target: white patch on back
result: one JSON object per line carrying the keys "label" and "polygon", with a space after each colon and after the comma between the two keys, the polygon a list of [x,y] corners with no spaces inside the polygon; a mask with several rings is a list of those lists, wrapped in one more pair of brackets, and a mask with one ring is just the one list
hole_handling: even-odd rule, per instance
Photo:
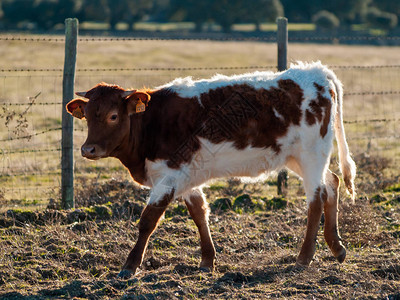
{"label": "white patch on back", "polygon": [[328,82],[327,77],[334,73],[325,67],[319,62],[291,64],[291,68],[283,72],[259,71],[237,75],[229,76],[218,74],[209,79],[205,79],[195,80],[191,77],[179,78],[175,79],[171,82],[156,88],[159,89],[167,88],[181,96],[187,98],[197,98],[201,106],[200,95],[221,87],[246,84],[256,89],[268,89],[278,86],[278,81],[289,79],[300,85],[304,93],[304,99],[309,99],[315,95],[315,89],[312,82],[317,82],[325,87]]}

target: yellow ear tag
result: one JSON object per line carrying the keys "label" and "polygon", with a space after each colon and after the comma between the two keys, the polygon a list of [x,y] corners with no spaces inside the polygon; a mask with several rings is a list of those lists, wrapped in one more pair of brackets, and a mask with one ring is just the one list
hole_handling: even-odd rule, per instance
{"label": "yellow ear tag", "polygon": [[72,115],[77,118],[82,119],[84,116],[84,114],[80,106],[78,107],[73,111]]}
{"label": "yellow ear tag", "polygon": [[145,110],[145,105],[141,100],[140,98],[138,102],[136,105],[136,113],[144,112]]}

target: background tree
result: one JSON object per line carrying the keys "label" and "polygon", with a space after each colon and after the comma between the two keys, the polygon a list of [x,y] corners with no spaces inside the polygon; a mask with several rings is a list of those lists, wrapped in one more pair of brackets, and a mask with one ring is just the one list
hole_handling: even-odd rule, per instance
{"label": "background tree", "polygon": [[396,14],[385,12],[382,11],[375,7],[371,7],[370,9],[369,7],[366,17],[367,23],[368,23],[370,27],[377,28],[385,30],[390,30],[396,27],[398,23],[398,19]]}
{"label": "background tree", "polygon": [[2,0],[0,0],[0,20],[2,20],[4,16],[4,13],[2,7]]}
{"label": "background tree", "polygon": [[77,6],[75,5],[79,2],[72,0],[35,0],[33,4],[32,11],[32,17],[33,19],[40,29],[46,29],[44,30],[52,29],[55,25],[60,23],[63,24],[66,18],[75,17],[77,10]]}
{"label": "background tree", "polygon": [[245,1],[239,0],[215,0],[211,6],[211,12],[212,18],[215,22],[221,26],[224,32],[230,32],[233,24],[241,19],[240,14],[243,16]]}
{"label": "background tree", "polygon": [[316,26],[318,30],[323,31],[330,31],[335,29],[339,27],[340,23],[339,19],[332,13],[329,12],[325,10],[322,10],[313,16],[312,20],[313,22]]}
{"label": "background tree", "polygon": [[360,22],[366,14],[368,7],[372,0],[336,0],[334,1],[329,1],[323,2],[322,9],[325,9],[333,13],[338,17],[341,22],[341,24],[347,27],[356,22]]}
{"label": "background tree", "polygon": [[83,0],[81,9],[79,13],[78,14],[78,18],[82,21],[93,21],[104,22],[108,23],[110,19],[110,11],[107,0]]}
{"label": "background tree", "polygon": [[32,16],[33,2],[30,0],[3,0],[2,5],[4,16],[3,15],[4,24],[6,28],[16,27],[20,23],[23,21],[31,20]]}
{"label": "background tree", "polygon": [[250,0],[245,3],[243,8],[246,16],[238,16],[244,21],[248,21],[255,24],[256,28],[256,31],[260,31],[260,26],[262,22],[275,22],[276,18],[284,15],[284,10],[282,5],[279,0]]}
{"label": "background tree", "polygon": [[128,30],[133,30],[134,28],[134,24],[140,21],[141,21],[152,12],[153,5],[155,4],[155,1],[141,0],[128,0],[128,9],[130,13],[130,14],[129,18],[125,21],[128,23]]}
{"label": "background tree", "polygon": [[170,5],[168,9],[169,20],[174,21],[187,21],[194,22],[196,32],[202,32],[204,23],[210,21],[213,16],[212,13],[212,4],[215,2],[212,0],[205,0],[201,1],[195,0],[171,0]]}
{"label": "background tree", "polygon": [[115,30],[117,23],[122,22],[126,22],[128,25],[128,30],[132,30],[135,23],[142,20],[144,16],[150,12],[153,5],[153,1],[143,0],[107,0],[107,4],[109,9],[109,19],[110,29]]}
{"label": "background tree", "polygon": [[313,15],[322,10],[326,10],[336,15],[339,19],[342,25],[347,25],[360,20],[366,13],[368,6],[372,0],[339,0],[331,1],[309,0],[281,0],[285,10],[285,14],[291,22],[310,22]]}
{"label": "background tree", "polygon": [[[398,17],[396,18],[400,18],[400,1],[398,0],[374,0],[372,5],[378,8],[382,11],[389,12],[394,14]],[[399,25],[399,24],[400,23],[396,24]]]}
{"label": "background tree", "polygon": [[280,0],[284,8],[285,13],[285,17],[289,18],[289,22],[303,23],[310,22],[313,14],[322,9],[314,7],[316,1],[314,0],[306,1],[308,0]]}

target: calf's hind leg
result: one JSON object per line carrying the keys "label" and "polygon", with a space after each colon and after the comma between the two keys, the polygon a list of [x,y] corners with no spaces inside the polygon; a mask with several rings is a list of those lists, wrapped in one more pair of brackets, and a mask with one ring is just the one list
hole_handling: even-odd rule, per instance
{"label": "calf's hind leg", "polygon": [[327,199],[324,203],[324,214],[325,218],[324,231],[324,236],[327,243],[332,252],[334,257],[341,263],[343,262],[346,256],[346,251],[344,246],[342,245],[338,231],[338,200],[339,180],[338,176],[329,170],[328,170],[326,174],[326,182],[328,195]]}
{"label": "calf's hind leg", "polygon": [[212,271],[214,267],[215,251],[208,224],[208,217],[209,211],[208,204],[204,197],[203,193],[199,189],[195,189],[190,192],[185,198],[185,202],[188,208],[189,212],[199,231],[202,257],[200,268],[203,268],[209,271]]}

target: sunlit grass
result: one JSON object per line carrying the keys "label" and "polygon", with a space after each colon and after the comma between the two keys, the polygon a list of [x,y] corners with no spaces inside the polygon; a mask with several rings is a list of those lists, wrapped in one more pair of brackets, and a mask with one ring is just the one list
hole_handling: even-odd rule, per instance
{"label": "sunlit grass", "polygon": [[[276,44],[257,42],[179,41],[135,41],[91,42],[81,41],[78,45],[76,84],[76,91],[85,91],[101,81],[118,84],[126,88],[156,87],[177,77],[190,76],[197,78],[209,77],[217,73],[231,74],[254,71],[254,66],[259,70],[275,70],[277,51]],[[57,190],[60,186],[60,177],[52,173],[60,171],[60,149],[61,132],[57,130],[35,135],[40,132],[61,127],[62,95],[62,71],[18,72],[0,72],[0,113],[3,107],[18,114],[29,108],[30,98],[40,93],[35,103],[50,103],[45,105],[33,105],[26,115],[28,127],[20,135],[34,135],[31,139],[7,140],[17,137],[13,132],[16,122],[15,118],[6,128],[4,118],[0,118],[1,157],[0,164],[1,189],[0,198],[45,203],[48,199],[59,195]],[[385,95],[344,96],[344,120],[393,119],[388,122],[345,124],[351,151],[355,154],[366,152],[369,148],[369,154],[393,158],[392,174],[398,173],[396,162],[399,158],[397,139],[373,139],[371,143],[366,139],[356,139],[361,136],[391,136],[399,133],[397,121],[400,110],[397,94]],[[347,65],[392,65],[394,61],[400,61],[400,52],[397,47],[355,46],[317,44],[291,44],[289,46],[288,61],[293,62],[298,60],[309,61],[320,61],[330,66]],[[62,70],[64,62],[64,42],[40,42],[2,41],[0,52],[2,59],[1,70],[16,69],[51,69]],[[379,68],[375,69],[334,69],[344,84],[345,92],[361,92],[400,91],[400,73],[399,68]],[[81,121],[75,121],[75,168],[77,175],[104,180],[123,174],[129,179],[127,172],[117,160],[101,160],[95,163],[86,161],[80,156],[79,148],[86,138],[86,123]],[[189,67],[202,68],[235,67],[248,67],[248,69],[216,70],[139,71],[140,68],[186,68]],[[81,71],[85,69],[109,69],[129,68],[133,70],[119,71]],[[271,28],[272,24],[262,24],[262,31]],[[291,26],[304,29],[309,25],[293,24]],[[33,150],[50,150],[50,152],[29,152]],[[24,37],[43,38],[44,36],[34,36],[26,35]],[[148,22],[136,26],[152,26]],[[32,188],[43,193],[31,192]],[[242,31],[248,25],[242,23]],[[62,36],[50,36],[62,39]],[[14,103],[24,105],[8,105]],[[18,152],[11,155],[5,153]],[[273,194],[272,190],[266,194]],[[37,180],[32,180],[33,175]]]}

